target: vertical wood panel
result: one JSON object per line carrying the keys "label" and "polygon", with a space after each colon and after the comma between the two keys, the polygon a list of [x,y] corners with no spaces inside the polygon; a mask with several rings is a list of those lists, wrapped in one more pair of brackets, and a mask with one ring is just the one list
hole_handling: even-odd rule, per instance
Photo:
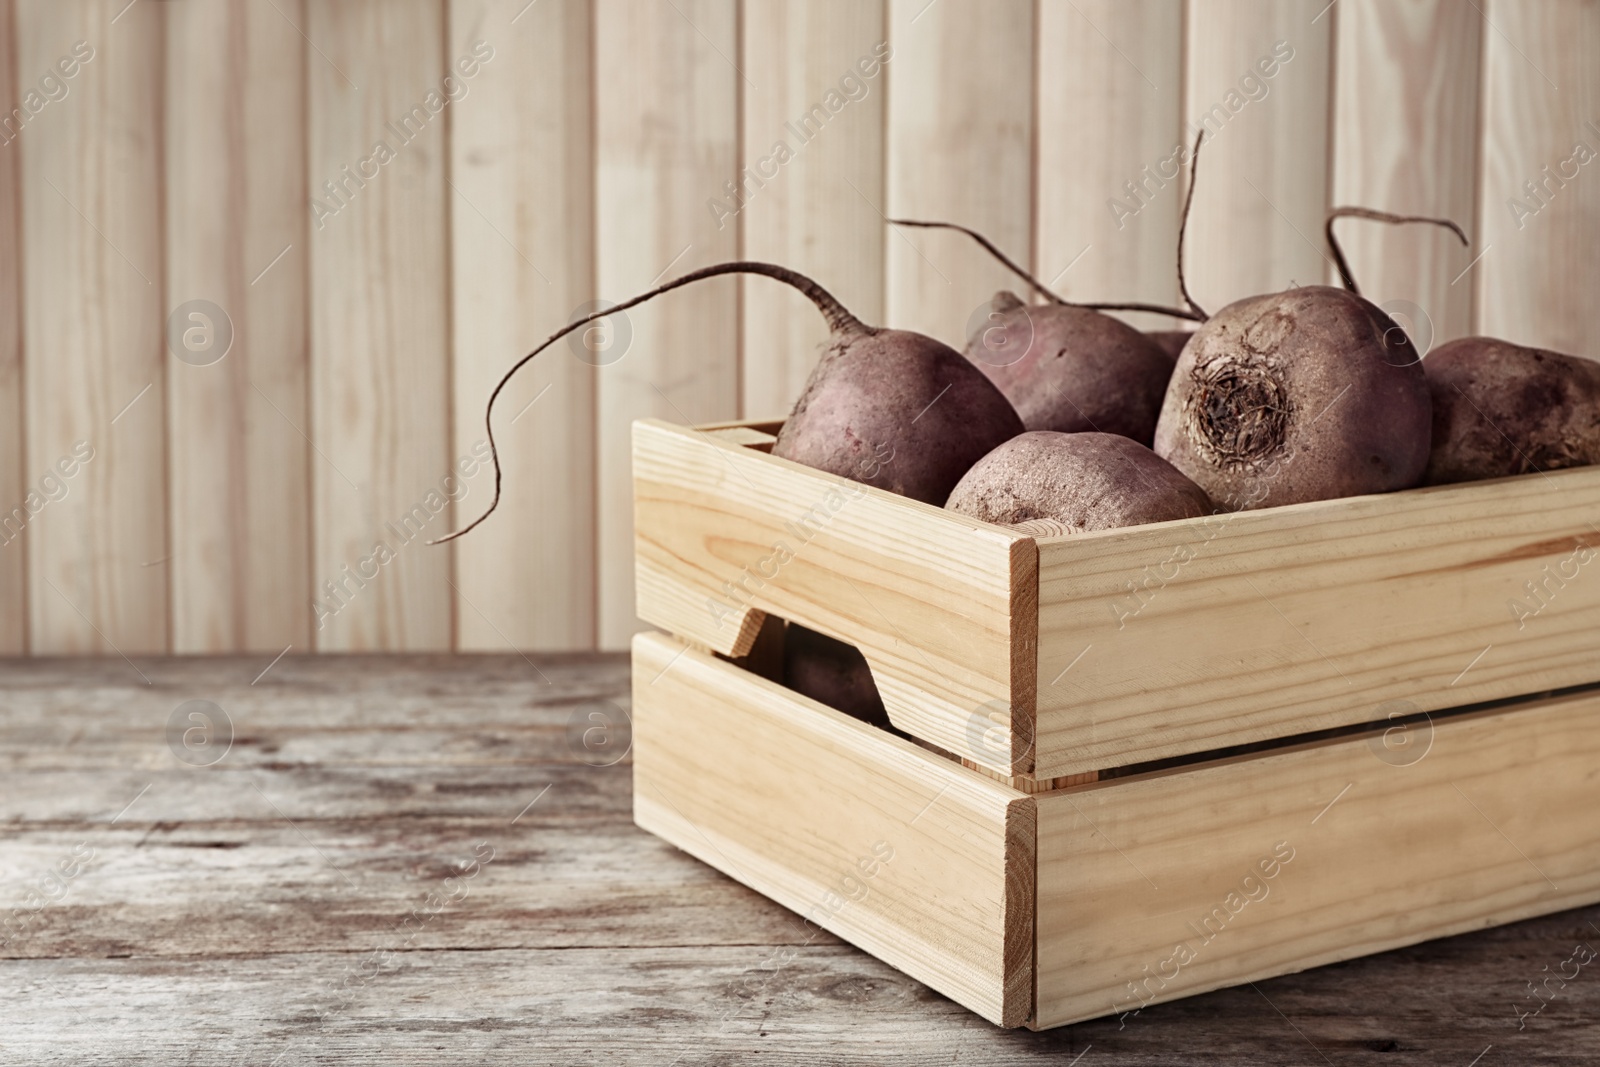
{"label": "vertical wood panel", "polygon": [[[749,169],[738,194],[718,196],[706,207],[722,226],[743,226],[743,256],[783,263],[815,277],[865,322],[883,321],[885,226],[878,212],[884,202],[884,110],[888,73],[880,58],[887,47],[883,0],[785,0],[744,5],[742,65],[757,81],[744,89],[741,168]],[[764,279],[743,279],[742,410],[753,417],[787,414],[807,379],[829,332],[810,302]]]}
{"label": "vertical wood panel", "polygon": [[[1477,332],[1517,342],[1600,359],[1600,304],[1594,297],[1594,280],[1600,273],[1600,160],[1600,63],[1600,4],[1555,0],[1543,4],[1489,3],[1485,9],[1492,28],[1484,29],[1484,130],[1480,241],[1475,253],[1485,253],[1473,272],[1478,302]],[[1590,162],[1577,162],[1575,148],[1586,146]]]}
{"label": "vertical wood panel", "polygon": [[[1042,0],[1039,18],[1039,65],[1038,198],[1036,273],[1069,299],[1087,301],[1143,301],[1174,304],[1179,300],[1175,266],[1178,218],[1184,188],[1182,98],[1182,0]],[[1173,319],[1131,313],[1125,317],[1145,328],[1173,328]]]}
{"label": "vertical wood panel", "polygon": [[[939,0],[890,0],[890,42],[893,47],[888,110],[888,215],[960,222],[981,231],[1020,263],[1032,260],[1032,198],[1034,9],[1026,0]],[[999,288],[1017,289],[1016,280],[961,234],[915,230],[893,232],[888,239],[887,325],[928,333],[959,349],[964,347],[969,320]]]}
{"label": "vertical wood panel", "polygon": [[[1451,218],[1471,234],[1475,227],[1478,141],[1478,81],[1482,17],[1470,0],[1411,0],[1404,5],[1378,0],[1345,0],[1338,10],[1333,203]],[[1451,285],[1479,249],[1464,249],[1453,236],[1433,228],[1385,226],[1351,221],[1339,223],[1342,245],[1364,294],[1404,318],[1427,318],[1414,324],[1419,345],[1430,335],[1433,345],[1471,332],[1473,287],[1467,279]]]}
{"label": "vertical wood panel", "polygon": [[[1210,313],[1235,300],[1296,285],[1321,284],[1330,276],[1320,231],[1328,204],[1329,76],[1331,29],[1339,10],[1323,0],[1190,0],[1186,57],[1185,138],[1191,144],[1202,124],[1208,128],[1190,225],[1186,268],[1192,294]],[[1275,46],[1285,57],[1271,78],[1262,78],[1258,62],[1271,69]]]}
{"label": "vertical wood panel", "polygon": [[18,137],[23,169],[24,334],[29,464],[40,473],[73,456],[74,443],[86,441],[94,456],[68,480],[65,497],[44,507],[29,523],[31,649],[40,654],[163,652],[168,646],[164,446],[161,146],[164,5],[142,4],[126,10],[123,0],[23,5],[17,13],[17,81],[23,99],[81,40],[93,54],[65,84],[66,96],[46,104],[25,123]]}
{"label": "vertical wood panel", "polygon": [[[547,336],[593,295],[593,184],[591,114],[591,9],[587,1],[526,7],[526,0],[451,0],[450,56],[462,56],[481,40],[495,49],[495,57],[465,82],[469,94],[456,106],[451,131],[454,372],[454,453],[467,457],[486,440],[482,412],[489,392],[508,365]],[[563,344],[538,357],[503,394],[497,407],[497,445],[505,467],[505,496],[494,518],[458,544],[458,645],[464,650],[593,648],[595,638],[595,505],[594,369]],[[487,467],[471,479],[457,509],[462,518],[475,517],[492,496],[492,474]]]}
{"label": "vertical wood panel", "polygon": [[[737,169],[738,94],[746,76],[758,82],[776,72],[737,70],[737,10],[735,0],[599,0],[596,7],[597,205],[597,268],[600,297],[618,303],[664,280],[738,254],[734,227],[718,228],[705,201],[720,194]],[[688,424],[736,416],[738,401],[738,282],[717,278],[628,313],[631,343],[625,348],[616,333],[597,373],[599,426],[600,640],[603,647],[622,649],[638,626],[634,615],[629,427],[633,419],[650,415]]]}
{"label": "vertical wood panel", "polygon": [[[498,424],[508,474],[502,514],[452,550],[423,545],[488,502],[489,471],[460,476],[482,436],[481,404],[502,368],[596,295],[614,302],[698,266],[739,255],[783,261],[815,275],[866,320],[919,329],[960,347],[973,313],[1014,280],[959,235],[886,229],[884,214],[948,218],[979,228],[1074,299],[1175,301],[1172,260],[1183,182],[1161,172],[1175,145],[1209,124],[1187,258],[1192,289],[1210,311],[1248,294],[1332,279],[1320,227],[1332,201],[1472,220],[1473,249],[1426,231],[1348,223],[1345,243],[1368,296],[1422,307],[1437,342],[1472,330],[1595,357],[1600,311],[1586,289],[1600,270],[1600,183],[1575,151],[1600,152],[1600,8],[1580,0],[1340,0],[937,0],[778,2],[727,0],[400,0],[23,3],[0,0],[0,84],[43,103],[0,141],[0,521],[22,506],[23,532],[0,547],[1,653],[358,649],[622,647],[634,629],[628,423],[643,415],[688,422],[784,412],[808,375],[826,331],[806,302],[764,280],[706,282],[608,324],[599,353],[558,345],[504,396]],[[189,299],[212,300],[231,318],[233,347],[216,365],[195,367],[168,354],[167,317]],[[80,439],[95,449],[54,502],[27,496]],[[39,81],[82,40],[95,52],[50,100]],[[470,77],[452,68],[480,39],[495,51]],[[855,67],[886,36],[893,54],[873,76]],[[397,127],[415,105],[424,119],[414,136]],[[357,173],[382,140],[393,158]]]}
{"label": "vertical wood panel", "polygon": [[315,637],[322,650],[408,650],[449,648],[452,634],[450,549],[423,544],[448,530],[453,517],[441,487],[453,469],[449,446],[448,296],[445,163],[447,108],[440,84],[446,73],[442,5],[428,0],[348,0],[308,5],[311,194],[331,212],[311,221],[313,439],[319,454],[313,467],[316,595],[330,609],[329,581],[343,588]]}
{"label": "vertical wood panel", "polygon": [[[21,257],[19,226],[19,146],[10,132],[0,131],[0,524],[4,523],[14,507],[25,506],[29,477],[26,472],[20,309]],[[0,605],[0,655],[22,655],[27,649],[27,545],[24,536],[15,532],[15,519],[11,528],[0,525]],[[10,95],[18,84],[15,68],[14,12],[11,0],[0,0],[0,84]]]}
{"label": "vertical wood panel", "polygon": [[181,359],[168,352],[172,642],[176,652],[279,651],[291,643],[305,651],[310,644],[310,499],[307,459],[307,240],[304,42],[291,21],[303,23],[302,5],[291,0],[228,0],[171,7],[168,23],[167,113],[167,304],[170,312],[194,300],[210,301],[228,316],[215,329],[231,328],[231,345],[216,363],[225,334],[214,332],[201,351]]}

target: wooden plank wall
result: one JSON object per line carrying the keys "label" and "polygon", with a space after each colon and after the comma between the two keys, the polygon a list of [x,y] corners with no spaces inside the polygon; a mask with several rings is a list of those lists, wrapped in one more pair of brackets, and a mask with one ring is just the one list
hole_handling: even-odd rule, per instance
{"label": "wooden plank wall", "polygon": [[[496,519],[451,548],[422,543],[479,514],[492,494],[480,405],[502,369],[575,312],[723,258],[775,259],[813,273],[865,318],[959,342],[994,290],[1017,285],[964,238],[886,226],[899,213],[975,225],[1072,299],[1176,300],[1175,230],[1188,175],[1176,166],[1199,128],[1208,130],[1187,254],[1192,291],[1208,310],[1261,290],[1332,280],[1320,233],[1325,209],[1342,202],[1456,217],[1474,238],[1467,250],[1440,233],[1347,223],[1346,248],[1368,294],[1440,341],[1476,330],[1593,356],[1600,310],[1584,284],[1600,266],[1600,183],[1588,161],[1600,145],[1600,8],[1580,0],[1124,0],[325,0],[223,0],[162,4],[108,0],[0,0],[0,76],[15,109],[0,134],[0,654],[625,648],[633,622],[628,422],[644,414],[684,422],[782,414],[800,390],[824,330],[805,302],[762,278],[712,282],[610,320],[538,360],[503,396],[496,422],[507,492]],[[167,334],[178,325],[232,329],[220,360],[175,355]],[[225,322],[189,318],[197,300],[222,310]]]}

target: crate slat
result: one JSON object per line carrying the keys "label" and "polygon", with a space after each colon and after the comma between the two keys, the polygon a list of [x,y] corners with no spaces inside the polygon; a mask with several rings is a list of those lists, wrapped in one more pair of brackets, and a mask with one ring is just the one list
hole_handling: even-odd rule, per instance
{"label": "crate slat", "polygon": [[633,642],[634,817],[638,825],[879,957],[1001,1026],[1024,1023],[1032,1005],[1034,808],[1026,796],[663,635],[639,634]]}
{"label": "crate slat", "polygon": [[767,611],[856,645],[872,667],[892,722],[906,731],[984,765],[1014,764],[1024,772],[1032,738],[1009,717],[1012,706],[1031,710],[1034,674],[1033,624],[1036,556],[1031,538],[744,448],[716,437],[652,420],[636,422],[634,460],[637,601],[640,618],[726,655],[744,655]]}
{"label": "crate slat", "polygon": [[[1600,694],[1591,692],[1424,723],[1408,748],[1385,747],[1382,731],[1140,777],[1117,779],[1038,797],[1038,1004],[1033,1026],[1040,1029],[1137,1009],[1143,1001],[1158,1002],[1600,901],[1600,828],[1592,817],[1600,792]],[[1267,879],[1258,864],[1293,854]]]}
{"label": "crate slat", "polygon": [[702,431],[645,421],[635,429],[638,603],[642,619],[729,656],[746,654],[765,613],[802,623],[861,649],[896,727],[1008,778],[1052,780],[1382,720],[1390,714],[1455,708],[1600,681],[1600,467],[1333,500],[1069,536],[1035,523],[1015,529],[986,524],[763,454],[775,423]]}
{"label": "crate slat", "polygon": [[[1382,719],[1397,701],[1408,701],[1424,712],[1600,681],[1600,561],[1579,562],[1600,551],[1600,467],[1493,481],[1320,502],[1074,537],[1040,539],[1040,637],[1036,777],[1063,775]],[[1538,614],[1519,618],[1510,603],[1538,606],[1526,583],[1546,587]]]}

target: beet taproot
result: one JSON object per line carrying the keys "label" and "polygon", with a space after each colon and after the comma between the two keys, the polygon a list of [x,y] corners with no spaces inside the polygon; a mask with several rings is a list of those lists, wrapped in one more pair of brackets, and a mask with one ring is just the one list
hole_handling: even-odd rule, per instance
{"label": "beet taproot", "polygon": [[974,322],[964,353],[1011,402],[1028,430],[1112,433],[1149,445],[1173,364],[1150,337],[1102,310],[1140,310],[1194,318],[1196,313],[1142,303],[1077,304],[1063,300],[980,233],[952,222],[894,219],[895,225],[953,230],[967,235],[1023,280],[1048,303],[1030,305],[1009,290],[996,293],[983,317]]}
{"label": "beet taproot", "polygon": [[951,494],[947,508],[987,522],[1010,525],[1039,520],[1054,520],[1074,534],[1205,515],[1214,509],[1204,490],[1148,448],[1124,436],[1094,432],[1074,433],[1031,431],[1000,445],[970,469]]}
{"label": "beet taproot", "polygon": [[1149,312],[1202,322],[1206,316],[1189,294],[1183,272],[1184,237],[1204,130],[1196,137],[1189,187],[1178,232],[1177,267],[1179,289],[1188,305],[1186,310],[1142,302],[1074,303],[1060,297],[981,233],[962,225],[940,221],[890,219],[894,225],[951,230],[967,235],[1048,303],[1031,306],[1009,291],[995,294],[983,318],[974,323],[964,353],[1009,398],[1028,430],[1110,433],[1150,445],[1175,360],[1154,337],[1102,312],[1110,310]]}
{"label": "beet taproot", "polygon": [[1234,510],[1402,489],[1421,483],[1432,443],[1432,398],[1415,343],[1383,310],[1362,297],[1333,229],[1338,218],[1352,217],[1392,224],[1423,223],[1446,228],[1466,245],[1466,234],[1449,219],[1401,215],[1360,207],[1337,207],[1325,219],[1325,235],[1346,291],[1324,286],[1308,286],[1236,301],[1203,324],[1180,352],[1156,432],[1155,450],[1202,486],[1217,503]]}
{"label": "beet taproot", "polygon": [[1600,463],[1600,362],[1485,337],[1466,337],[1439,346],[1425,357],[1423,366],[1432,395],[1433,415],[1432,452],[1425,479],[1428,484],[1445,484]]}
{"label": "beet taproot", "polygon": [[[1422,364],[1431,395],[1433,429],[1430,456],[1424,479],[1427,484],[1446,484],[1600,463],[1600,365],[1590,360],[1487,337],[1458,338],[1427,353]],[[1399,215],[1358,207],[1339,207],[1330,212],[1324,228],[1341,277],[1350,292],[1360,292],[1332,229],[1336,218],[1353,217],[1389,223],[1426,223],[1447,228],[1466,246],[1469,242],[1460,227],[1446,219]]]}
{"label": "beet taproot", "polygon": [[428,543],[441,544],[468,533],[495,511],[502,495],[503,477],[492,422],[494,406],[505,386],[522,367],[561,339],[595,320],[618,314],[662,294],[705,279],[734,274],[758,274],[787,284],[812,301],[829,325],[831,339],[772,448],[772,454],[935,505],[943,504],[950,490],[971,465],[997,445],[1023,431],[1020,418],[1005,397],[968,360],[940,341],[909,331],[882,329],[865,325],[817,282],[787,267],[756,261],[733,261],[700,268],[621,303],[574,319],[514,363],[495,385],[486,404],[485,425],[495,476],[494,496],[485,511],[465,527]]}

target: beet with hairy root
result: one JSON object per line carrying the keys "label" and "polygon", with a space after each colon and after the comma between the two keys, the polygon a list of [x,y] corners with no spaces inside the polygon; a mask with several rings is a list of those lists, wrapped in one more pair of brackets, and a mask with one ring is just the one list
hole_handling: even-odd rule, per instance
{"label": "beet with hairy root", "polygon": [[1429,353],[1423,362],[1433,402],[1433,440],[1426,480],[1430,484],[1444,484],[1600,463],[1600,362],[1483,337],[1468,337],[1448,342]]}
{"label": "beet with hairy root", "polygon": [[859,650],[852,645],[791,622],[785,629],[783,664],[783,684],[799,693],[860,720],[884,729],[893,730],[867,661]]}
{"label": "beet with hairy root", "polygon": [[495,473],[495,489],[489,507],[468,525],[429,544],[443,543],[468,533],[496,510],[501,496],[503,475],[491,420],[495,401],[517,371],[557,341],[597,319],[615,315],[679,287],[710,278],[736,274],[762,275],[787,284],[812,301],[830,326],[831,339],[773,447],[771,454],[925,502],[942,506],[950,490],[970,466],[997,445],[1023,431],[1019,416],[998,389],[960,354],[935,339],[909,331],[867,327],[816,281],[788,268],[758,261],[735,261],[698,269],[614,306],[575,319],[512,365],[493,388],[486,405],[485,426]]}
{"label": "beet with hairy root", "polygon": [[1381,309],[1356,294],[1325,286],[1309,286],[1240,300],[1220,310],[1195,332],[1177,362],[1155,435],[1155,451],[1203,488],[1217,504],[1233,510],[1396,490],[1419,484],[1427,465],[1432,435],[1431,398],[1420,360],[1405,333]]}
{"label": "beet with hairy root", "polygon": [[[1005,290],[993,296],[985,320],[968,339],[966,354],[1010,400],[1029,431],[1096,432],[1123,436],[1149,446],[1175,361],[1156,339],[1103,312],[1108,310],[1152,312],[1199,322],[1207,317],[1189,295],[1182,268],[1184,231],[1195,183],[1193,170],[1178,235],[1177,259],[1179,288],[1188,306],[1182,309],[1140,302],[1080,303],[1065,301],[983,235],[967,227],[948,222],[892,219],[891,224],[914,227],[954,230],[971,238],[1046,301],[1045,305],[1029,305]],[[1196,169],[1203,130],[1197,137],[1193,159]]]}
{"label": "beet with hairy root", "polygon": [[1073,534],[1206,515],[1214,509],[1203,490],[1151,450],[1126,437],[1112,434],[1032,431],[1002,444],[968,471],[952,493],[947,508],[985,521],[1009,525],[1044,519],[1060,522]]}
{"label": "beet with hairy root", "polygon": [[1150,444],[1173,363],[1151,338],[1102,310],[1155,312],[1199,320],[1205,316],[1196,309],[1183,310],[1142,303],[1072,303],[1062,299],[980,233],[952,222],[892,219],[895,225],[952,230],[967,235],[1048,302],[1031,306],[1008,290],[995,294],[982,322],[975,324],[965,350],[967,357],[1000,389],[1017,410],[1027,430],[1112,433]]}

